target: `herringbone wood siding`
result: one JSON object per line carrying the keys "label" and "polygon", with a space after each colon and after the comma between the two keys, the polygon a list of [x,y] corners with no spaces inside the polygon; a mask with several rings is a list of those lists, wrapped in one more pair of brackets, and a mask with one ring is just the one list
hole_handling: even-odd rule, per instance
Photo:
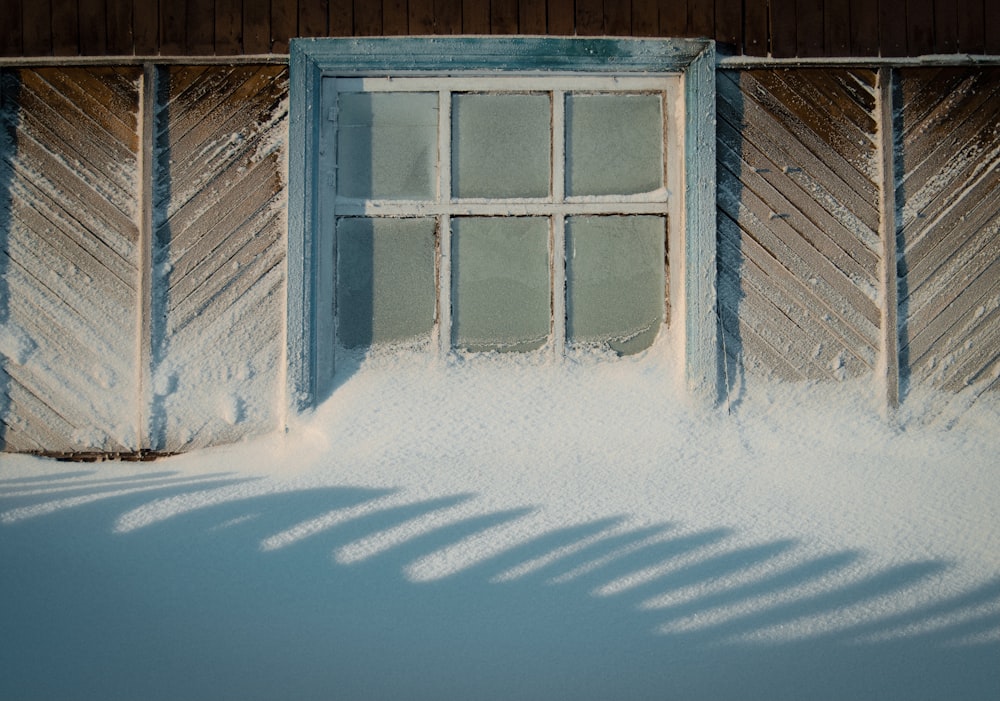
{"label": "herringbone wood siding", "polygon": [[283,379],[285,214],[284,207],[284,144],[287,127],[287,68],[280,66],[174,67],[161,71],[156,130],[156,175],[154,231],[152,441],[155,448],[173,451],[231,441],[242,436],[276,428],[282,412],[280,394]]}
{"label": "herringbone wood siding", "polygon": [[137,178],[139,69],[94,67],[3,70],[0,157],[0,430],[0,449],[18,451],[129,451],[137,448],[138,276]]}
{"label": "herringbone wood siding", "polygon": [[718,166],[719,306],[729,367],[744,366],[788,379],[848,378],[872,372],[880,348],[879,271],[880,261],[875,96],[875,72],[864,69],[824,69],[820,70],[785,70],[721,71],[718,77]]}
{"label": "herringbone wood siding", "polygon": [[913,384],[925,384],[954,392],[972,384],[979,390],[1000,387],[997,378],[1000,373],[1000,68],[901,69],[899,73],[896,108],[898,163],[897,188],[901,342],[903,370]]}

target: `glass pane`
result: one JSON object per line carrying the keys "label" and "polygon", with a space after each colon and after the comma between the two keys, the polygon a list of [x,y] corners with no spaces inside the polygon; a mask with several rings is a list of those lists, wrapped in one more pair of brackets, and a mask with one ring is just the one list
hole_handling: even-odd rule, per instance
{"label": "glass pane", "polygon": [[337,336],[343,346],[354,347],[403,341],[430,335],[436,314],[435,219],[341,218],[337,225]]}
{"label": "glass pane", "polygon": [[643,193],[659,189],[663,184],[663,125],[661,96],[655,95],[569,95],[566,99],[566,191],[569,196]]}
{"label": "glass pane", "polygon": [[579,216],[567,218],[567,336],[572,342],[605,343],[621,354],[634,353],[649,347],[655,338],[665,313],[665,218],[657,216]]}
{"label": "glass pane", "polygon": [[341,93],[338,98],[338,132],[337,139],[338,193],[345,197],[371,199],[432,199],[436,192],[437,134],[438,96],[434,93]]}
{"label": "glass pane", "polygon": [[548,337],[550,326],[550,306],[549,223],[547,218],[535,217],[513,218],[460,218],[452,220],[452,320],[454,345],[473,351],[525,351],[541,347]]}
{"label": "glass pane", "polygon": [[453,196],[465,198],[484,197],[545,197],[549,194],[551,137],[550,120],[550,100],[548,95],[504,94],[493,95],[475,94],[453,95],[453,149],[452,164]]}

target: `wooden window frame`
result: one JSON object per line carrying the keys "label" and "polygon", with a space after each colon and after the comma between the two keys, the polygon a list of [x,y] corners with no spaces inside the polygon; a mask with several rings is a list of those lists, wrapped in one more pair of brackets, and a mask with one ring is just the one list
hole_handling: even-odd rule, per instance
{"label": "wooden window frame", "polygon": [[327,225],[321,189],[333,187],[332,173],[323,171],[323,119],[330,106],[323,103],[323,78],[448,77],[620,76],[680,78],[674,145],[681,151],[676,192],[671,192],[670,250],[680,252],[672,258],[670,285],[671,317],[677,321],[670,332],[679,335],[686,383],[694,393],[714,400],[718,390],[718,357],[716,304],[715,157],[715,49],[711,40],[511,37],[466,37],[299,39],[291,41],[290,54],[287,352],[289,400],[293,410],[307,409],[326,397],[332,385],[334,368],[333,314],[327,303],[333,299],[332,237],[320,233]]}

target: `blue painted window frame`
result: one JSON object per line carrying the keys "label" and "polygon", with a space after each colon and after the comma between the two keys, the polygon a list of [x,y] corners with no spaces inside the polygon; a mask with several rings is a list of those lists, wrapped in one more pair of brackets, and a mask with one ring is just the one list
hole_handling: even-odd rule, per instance
{"label": "blue painted window frame", "polygon": [[309,408],[328,394],[333,380],[332,310],[321,308],[321,300],[332,299],[333,276],[319,274],[324,238],[318,231],[321,178],[320,153],[321,86],[324,77],[554,74],[635,75],[680,74],[683,87],[683,189],[681,251],[670,274],[681,276],[671,301],[672,315],[683,322],[679,325],[686,383],[696,394],[713,397],[717,391],[718,355],[716,308],[715,143],[715,46],[711,40],[548,37],[461,37],[402,37],[292,40],[290,50],[290,89],[288,239],[287,378],[290,403],[294,411]]}

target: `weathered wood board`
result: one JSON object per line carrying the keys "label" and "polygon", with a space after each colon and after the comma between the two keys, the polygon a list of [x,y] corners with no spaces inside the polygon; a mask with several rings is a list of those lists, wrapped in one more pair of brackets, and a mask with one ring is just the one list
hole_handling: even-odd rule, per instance
{"label": "weathered wood board", "polygon": [[138,305],[138,122],[140,70],[135,68],[57,67],[0,71],[3,104],[0,110],[0,450],[63,452],[86,451],[120,452],[138,450]]}
{"label": "weathered wood board", "polygon": [[729,378],[740,368],[786,379],[845,379],[873,372],[880,347],[879,171],[877,166],[876,75],[869,69],[825,69],[721,71],[718,78],[718,171],[719,305]]}
{"label": "weathered wood board", "polygon": [[158,102],[155,130],[152,363],[150,439],[154,449],[176,451],[220,443],[277,428],[284,415],[283,380],[285,249],[285,143],[287,128],[287,68],[280,66],[167,67],[158,72]]}
{"label": "weathered wood board", "polygon": [[901,371],[912,385],[925,385],[953,392],[972,386],[977,392],[1000,387],[1000,159],[1000,68],[942,67],[899,69],[896,94],[897,162],[896,200],[897,204]]}

